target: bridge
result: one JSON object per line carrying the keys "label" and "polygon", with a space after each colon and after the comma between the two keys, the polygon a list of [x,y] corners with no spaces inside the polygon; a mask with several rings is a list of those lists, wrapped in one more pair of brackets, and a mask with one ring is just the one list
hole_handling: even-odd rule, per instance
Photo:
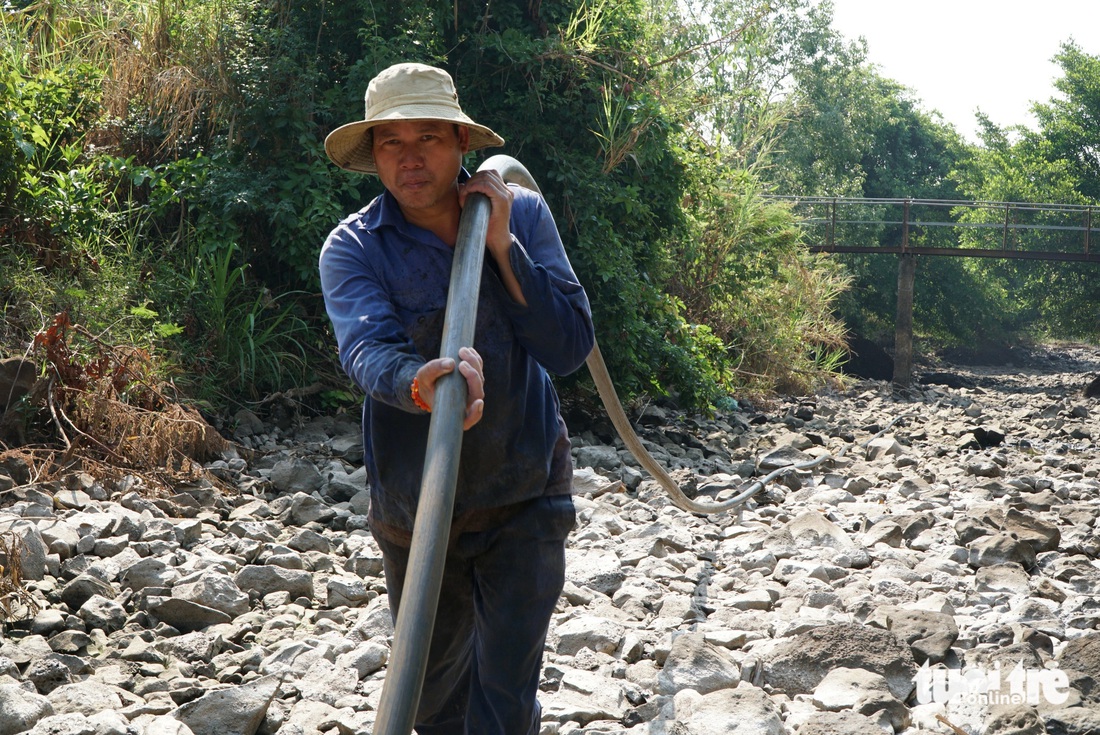
{"label": "bridge", "polygon": [[940,200],[830,197],[803,197],[768,195],[769,199],[789,202],[805,233],[810,252],[896,254],[899,260],[893,385],[906,389],[912,381],[912,317],[916,256],[975,257],[1100,263],[1100,207],[1065,204]]}
{"label": "bridge", "polygon": [[802,225],[812,252],[886,253],[942,256],[1048,260],[1055,261],[1100,262],[1100,207],[1087,205],[949,200],[830,197],[804,197],[769,195],[769,199],[789,202]]}

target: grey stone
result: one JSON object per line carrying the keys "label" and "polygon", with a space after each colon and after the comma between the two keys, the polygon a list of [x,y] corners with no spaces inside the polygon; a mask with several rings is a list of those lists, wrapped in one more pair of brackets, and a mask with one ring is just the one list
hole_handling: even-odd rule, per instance
{"label": "grey stone", "polygon": [[96,628],[100,629],[107,633],[113,632],[122,628],[126,621],[127,615],[125,608],[115,600],[105,598],[99,595],[93,595],[80,608],[77,612],[78,616],[84,621],[89,629]]}
{"label": "grey stone", "polygon": [[172,588],[172,597],[224,612],[232,618],[249,611],[249,598],[235,580],[223,572],[210,570],[192,579],[182,580]]}
{"label": "grey stone", "polygon": [[313,577],[309,572],[266,565],[249,565],[242,568],[237,574],[234,581],[241,590],[262,595],[280,591],[286,592],[293,598],[304,597],[313,598]]}
{"label": "grey stone", "polygon": [[[675,695],[670,705],[662,709],[659,716],[651,722],[650,732],[658,732],[673,735],[677,733],[689,733],[693,735],[726,735],[733,732],[739,735],[787,735],[789,731],[784,725],[780,708],[761,688],[745,685],[734,688],[726,688],[703,695],[691,690],[685,690]],[[686,729],[677,729],[678,725]]]}
{"label": "grey stone", "polygon": [[1059,528],[1055,523],[1046,521],[1031,514],[1026,514],[1014,508],[1009,507],[1005,512],[1003,527],[1003,531],[1030,545],[1035,553],[1057,550],[1061,539],[1061,533]]}
{"label": "grey stone", "polygon": [[934,611],[893,608],[887,614],[887,629],[910,645],[915,662],[919,665],[927,661],[934,664],[943,661],[959,636],[959,629],[952,615]]}
{"label": "grey stone", "polygon": [[885,677],[894,696],[904,701],[912,690],[917,667],[909,646],[891,632],[852,623],[842,623],[821,626],[779,642],[764,662],[763,677],[769,685],[788,694],[811,693],[829,671],[840,667],[861,668],[880,673]]}
{"label": "grey stone", "polygon": [[579,587],[585,587],[611,597],[627,577],[615,552],[604,550],[583,550],[566,548],[566,579]]}
{"label": "grey stone", "polygon": [[660,693],[673,694],[683,689],[691,689],[703,694],[736,686],[740,679],[740,669],[728,652],[709,643],[701,633],[682,633],[675,638],[658,678]]}
{"label": "grey stone", "polygon": [[137,592],[147,587],[171,587],[181,577],[177,570],[161,559],[149,557],[145,558],[130,566],[122,574],[121,579],[122,585]]}
{"label": "grey stone", "polygon": [[104,710],[116,710],[121,708],[122,702],[119,694],[110,688],[90,679],[63,685],[51,691],[47,696],[56,714],[79,713],[88,716]]}
{"label": "grey stone", "polygon": [[297,492],[292,497],[288,514],[290,522],[296,525],[302,525],[314,522],[327,522],[335,516],[335,512],[319,499],[304,492]]}
{"label": "grey stone", "polygon": [[357,672],[359,679],[363,679],[380,670],[387,663],[389,656],[389,647],[371,639],[360,644],[352,650],[338,656],[336,661],[337,665]]}
{"label": "grey stone", "polygon": [[98,735],[96,727],[86,715],[79,713],[69,713],[49,716],[38,721],[33,728],[28,731],[26,735]]}
{"label": "grey stone", "polygon": [[191,632],[205,629],[210,626],[228,623],[233,618],[225,612],[190,601],[172,597],[152,596],[146,600],[146,610],[155,618],[183,632]]}
{"label": "grey stone", "polygon": [[581,615],[557,626],[554,632],[558,640],[555,648],[557,653],[570,656],[575,655],[583,648],[613,655],[621,643],[625,631],[622,625],[610,620],[594,616]]}
{"label": "grey stone", "polygon": [[1032,567],[1035,562],[1035,552],[1031,545],[1008,533],[1000,532],[988,536],[984,536],[972,542],[969,546],[969,554],[968,563],[975,568],[999,564],[1014,563],[1019,564],[1026,568]]}
{"label": "grey stone", "polygon": [[327,605],[331,608],[342,606],[356,606],[368,600],[370,593],[362,579],[356,578],[331,578],[326,585],[327,599]]}
{"label": "grey stone", "polygon": [[1047,731],[1042,719],[1034,708],[1026,705],[999,705],[993,707],[990,716],[985,720],[984,735],[1046,735]]}
{"label": "grey stone", "polygon": [[876,720],[853,711],[823,712],[811,716],[798,728],[798,735],[883,735],[883,730]]}
{"label": "grey stone", "polygon": [[200,663],[208,662],[220,652],[222,643],[219,637],[203,632],[195,631],[156,642],[155,647],[158,651],[185,662]]}
{"label": "grey stone", "polygon": [[194,735],[254,735],[262,722],[268,707],[278,691],[282,678],[274,676],[266,676],[244,685],[210,691],[197,699],[182,705],[172,713],[175,718],[187,726]]}
{"label": "grey stone", "polygon": [[324,483],[324,478],[313,463],[305,459],[297,458],[278,462],[272,469],[270,478],[275,489],[281,492],[290,492],[308,494],[320,489]]}
{"label": "grey stone", "polygon": [[117,590],[109,583],[90,574],[81,574],[65,585],[60,594],[63,601],[74,611],[79,610],[88,600],[97,595],[107,599],[115,599],[118,595]]}
{"label": "grey stone", "polygon": [[16,735],[30,729],[40,720],[55,713],[51,704],[45,696],[32,692],[13,684],[0,684],[0,735]]}
{"label": "grey stone", "polygon": [[869,696],[886,694],[892,697],[886,679],[880,675],[864,669],[840,667],[830,671],[815,688],[812,694],[814,703],[821,709],[832,711],[851,709],[859,702]]}

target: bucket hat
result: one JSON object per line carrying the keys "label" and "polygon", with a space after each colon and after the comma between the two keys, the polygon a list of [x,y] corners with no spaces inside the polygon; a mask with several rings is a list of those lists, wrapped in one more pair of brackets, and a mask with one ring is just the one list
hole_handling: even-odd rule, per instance
{"label": "bucket hat", "polygon": [[469,128],[469,151],[504,145],[504,140],[489,128],[476,123],[463,112],[458,102],[458,96],[451,76],[442,69],[418,63],[402,63],[388,67],[371,80],[365,94],[365,114],[363,120],[346,124],[332,131],[325,139],[325,152],[337,166],[346,170],[363,173],[378,173],[372,153],[372,139],[368,132],[374,126],[392,121],[437,120],[459,124]]}

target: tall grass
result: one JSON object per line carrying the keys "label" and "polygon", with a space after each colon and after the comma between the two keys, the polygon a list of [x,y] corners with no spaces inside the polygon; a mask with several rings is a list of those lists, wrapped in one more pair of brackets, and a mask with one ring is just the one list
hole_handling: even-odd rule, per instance
{"label": "tall grass", "polygon": [[239,248],[195,225],[188,212],[187,183],[202,166],[172,159],[202,151],[202,142],[233,128],[230,118],[237,102],[232,77],[234,55],[253,2],[236,0],[131,2],[124,0],[43,0],[25,8],[0,12],[0,102],[6,113],[0,125],[0,251],[0,303],[6,316],[0,351],[15,351],[58,312],[68,312],[73,321],[106,342],[135,345],[152,354],[164,377],[174,376],[194,397],[223,405],[306,381],[306,323],[291,303],[296,294],[273,295],[249,277]]}
{"label": "tall grass", "polygon": [[718,359],[724,363],[728,390],[755,395],[764,395],[776,389],[790,393],[808,393],[835,379],[835,370],[845,354],[845,328],[832,311],[837,299],[851,283],[837,261],[809,254],[802,242],[801,233],[788,206],[761,198],[759,181],[749,171],[700,187],[692,236],[679,243],[673,254],[675,265],[670,288],[684,306],[684,316],[689,323],[704,324],[727,349]]}

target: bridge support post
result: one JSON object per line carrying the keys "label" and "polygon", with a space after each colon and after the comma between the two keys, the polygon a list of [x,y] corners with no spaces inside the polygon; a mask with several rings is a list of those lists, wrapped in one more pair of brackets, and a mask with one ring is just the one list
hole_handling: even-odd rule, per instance
{"label": "bridge support post", "polygon": [[897,308],[895,326],[895,344],[893,384],[896,388],[908,388],[911,382],[912,366],[913,320],[913,308],[916,256],[910,253],[902,253],[899,258]]}

